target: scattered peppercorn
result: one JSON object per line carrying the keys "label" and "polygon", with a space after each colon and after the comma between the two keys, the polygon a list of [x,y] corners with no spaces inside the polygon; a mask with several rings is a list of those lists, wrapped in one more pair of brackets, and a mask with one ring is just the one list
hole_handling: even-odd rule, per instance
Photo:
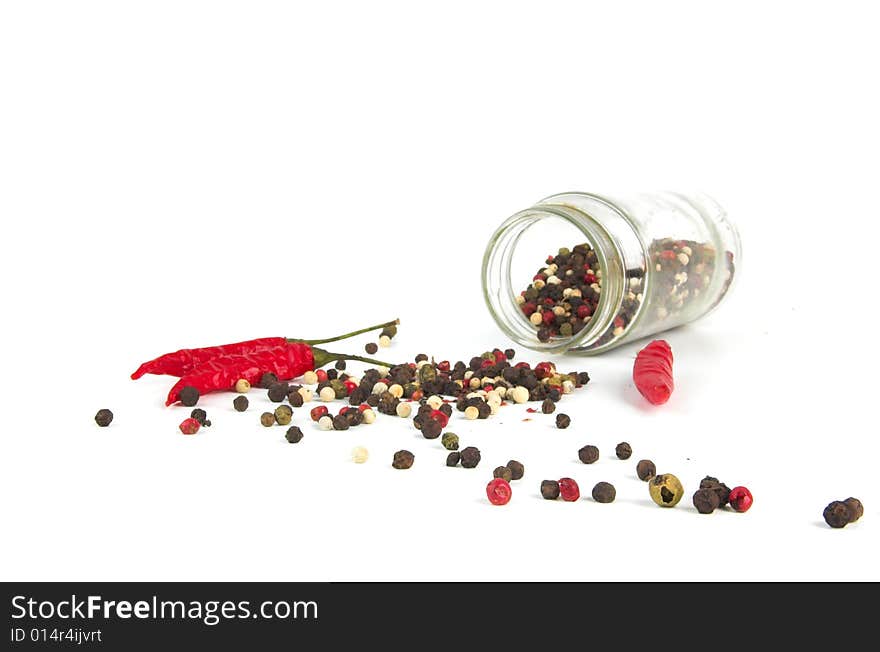
{"label": "scattered peppercorn", "polygon": [[636,471],[640,480],[647,481],[656,475],[656,465],[650,460],[640,460],[637,464]]}
{"label": "scattered peppercorn", "polygon": [[334,430],[341,431],[349,430],[350,424],[344,413],[332,417],[332,425]]}
{"label": "scattered peppercorn", "polygon": [[610,503],[614,501],[616,497],[616,489],[612,484],[603,481],[596,484],[592,490],[592,496],[595,501],[599,503]]}
{"label": "scattered peppercorn", "polygon": [[541,410],[543,414],[550,414],[554,412],[556,408],[554,401],[548,397],[542,403]]}
{"label": "scattered peppercorn", "polygon": [[493,478],[501,478],[508,482],[512,481],[512,471],[506,466],[497,466],[493,471]]}
{"label": "scattered peppercorn", "polygon": [[593,445],[587,445],[578,450],[578,456],[581,462],[585,464],[593,464],[600,458],[599,449]]}
{"label": "scattered peppercorn", "polygon": [[189,407],[196,405],[199,399],[200,395],[198,391],[195,387],[187,385],[180,390],[178,397],[182,405]]}
{"label": "scattered peppercorn", "polygon": [[293,412],[290,406],[286,405],[279,405],[274,411],[274,415],[276,422],[280,425],[285,426],[291,423]]}
{"label": "scattered peppercorn", "polygon": [[259,384],[260,388],[268,389],[274,384],[278,382],[278,378],[274,373],[270,372],[264,372],[261,377]]}
{"label": "scattered peppercorn", "polygon": [[369,355],[373,355],[377,353],[379,348],[377,344],[373,342],[365,344],[365,350]]}
{"label": "scattered peppercorn", "polygon": [[365,463],[368,459],[369,455],[368,451],[365,447],[359,446],[352,449],[351,456],[353,462],[357,464],[361,464]]}
{"label": "scattered peppercorn", "polygon": [[568,428],[571,422],[570,416],[561,413],[556,416],[556,424],[557,428],[562,429]]}
{"label": "scattered peppercorn", "polygon": [[509,460],[506,466],[511,470],[512,478],[515,481],[521,479],[524,475],[524,465],[516,460]]}
{"label": "scattered peppercorn", "polygon": [[341,371],[346,369],[346,362],[343,360],[339,360],[337,361],[336,361],[334,366],[336,370],[337,370]]}
{"label": "scattered peppercorn", "polygon": [[105,427],[109,426],[113,419],[113,413],[108,409],[100,409],[96,414],[94,418],[98,426]]}
{"label": "scattered peppercorn", "polygon": [[559,482],[552,480],[542,480],[540,489],[542,497],[547,500],[553,500],[558,498],[560,494],[560,487]]}
{"label": "scattered peppercorn", "polygon": [[457,466],[459,464],[461,457],[460,453],[457,451],[452,451],[447,455],[446,462],[446,466],[451,467]]}
{"label": "scattered peppercorn", "polygon": [[458,450],[459,446],[459,438],[457,434],[451,432],[443,433],[441,440],[442,445],[448,450]]}
{"label": "scattered peppercorn", "polygon": [[735,511],[743,513],[749,510],[753,503],[753,497],[750,491],[745,486],[738,486],[730,490],[728,498],[730,505]]}
{"label": "scattered peppercorn", "polygon": [[460,461],[462,467],[467,468],[475,468],[479,463],[481,459],[480,451],[476,447],[470,446],[460,451],[461,458]]}
{"label": "scattered peppercorn", "polygon": [[835,500],[826,506],[823,512],[823,517],[827,524],[832,528],[839,529],[844,527],[851,522],[852,513],[849,507],[842,501]]}
{"label": "scattered peppercorn", "polygon": [[249,399],[245,396],[237,396],[233,401],[233,406],[236,411],[242,412],[248,409],[249,405]]}
{"label": "scattered peppercorn", "polygon": [[318,418],[317,424],[319,429],[323,431],[328,431],[333,429],[333,420],[330,416],[326,414]]}
{"label": "scattered peppercorn", "polygon": [[506,505],[510,501],[512,494],[512,490],[507,479],[497,476],[493,480],[489,482],[486,488],[487,497],[492,504],[498,506]]}
{"label": "scattered peppercorn", "polygon": [[694,506],[700,514],[710,514],[719,507],[720,503],[718,494],[713,488],[703,487],[701,482],[701,488],[694,493],[692,500]]}
{"label": "scattered peppercorn", "polygon": [[211,427],[212,423],[211,420],[207,419],[206,419],[202,425],[205,427]]}
{"label": "scattered peppercorn", "polygon": [[400,450],[394,453],[392,465],[394,469],[410,469],[414,462],[414,454],[407,450]]}
{"label": "scattered peppercorn", "polygon": [[391,338],[386,335],[381,335],[378,339],[378,345],[383,348],[391,346]]}
{"label": "scattered peppercorn", "polygon": [[620,442],[616,447],[615,451],[618,458],[622,460],[626,460],[630,458],[632,453],[632,449],[629,443],[625,442]]}
{"label": "scattered peppercorn", "polygon": [[683,496],[684,492],[682,484],[676,476],[672,474],[660,474],[652,477],[649,482],[649,492],[652,499],[656,504],[662,507],[675,507]]}
{"label": "scattered peppercorn", "polygon": [[289,391],[289,387],[286,383],[274,382],[268,389],[267,393],[269,400],[276,403],[281,402],[286,398]]}
{"label": "scattered peppercorn", "polygon": [[207,415],[205,410],[198,408],[196,408],[191,412],[190,417],[195,419],[200,423],[203,427],[207,418]]}
{"label": "scattered peppercorn", "polygon": [[201,425],[195,418],[190,417],[185,419],[180,423],[179,428],[182,433],[186,435],[192,435],[197,433]]}
{"label": "scattered peppercorn", "polygon": [[720,482],[718,479],[711,476],[706,476],[700,481],[700,489],[709,489],[715,492],[718,497],[718,503],[717,507],[723,507],[728,504],[730,489],[725,484]]}
{"label": "scattered peppercorn", "polygon": [[439,422],[433,419],[427,419],[422,424],[421,431],[423,436],[427,439],[435,439],[441,435],[442,428]]}
{"label": "scattered peppercorn", "polygon": [[850,497],[843,501],[849,508],[851,512],[852,516],[850,523],[856,522],[858,520],[863,516],[864,510],[863,506],[860,500],[853,497]]}
{"label": "scattered peppercorn", "polygon": [[302,439],[304,435],[301,430],[298,426],[292,426],[286,431],[285,437],[289,443],[299,443]]}
{"label": "scattered peppercorn", "polygon": [[577,501],[580,497],[579,487],[576,481],[571,478],[561,478],[559,481],[559,491],[560,495],[564,501],[571,502]]}
{"label": "scattered peppercorn", "polygon": [[288,400],[292,407],[297,408],[302,407],[304,403],[304,399],[298,388],[289,392],[288,396]]}
{"label": "scattered peppercorn", "polygon": [[265,412],[261,414],[260,421],[262,425],[266,427],[272,427],[275,423],[275,415],[270,412]]}
{"label": "scattered peppercorn", "polygon": [[241,393],[246,393],[250,391],[251,387],[250,382],[243,378],[237,380],[234,388],[236,392]]}

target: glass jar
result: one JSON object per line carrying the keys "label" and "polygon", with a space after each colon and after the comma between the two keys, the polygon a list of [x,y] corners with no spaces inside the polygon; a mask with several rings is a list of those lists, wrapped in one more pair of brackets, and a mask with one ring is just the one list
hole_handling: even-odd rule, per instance
{"label": "glass jar", "polygon": [[551,196],[507,219],[490,238],[483,260],[483,291],[488,308],[501,329],[518,344],[541,352],[595,354],[700,318],[716,307],[729,291],[741,261],[741,246],[738,232],[718,203],[703,194],[649,193],[618,197],[572,192]]}

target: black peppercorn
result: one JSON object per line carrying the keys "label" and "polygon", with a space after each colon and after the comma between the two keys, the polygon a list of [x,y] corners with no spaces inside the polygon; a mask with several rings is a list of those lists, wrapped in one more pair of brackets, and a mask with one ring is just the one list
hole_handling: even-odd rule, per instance
{"label": "black peppercorn", "polygon": [[206,419],[202,425],[205,427],[211,427],[212,423],[211,420],[207,419]]}
{"label": "black peppercorn", "polygon": [[570,426],[571,420],[569,416],[561,413],[556,416],[556,424],[557,428],[564,429]]}
{"label": "black peppercorn", "polygon": [[345,370],[346,368],[346,362],[343,360],[340,360],[336,361],[334,366],[336,370]]}
{"label": "black peppercorn", "polygon": [[247,397],[243,396],[237,396],[233,401],[233,406],[236,411],[241,412],[246,411],[249,405],[249,401]]}
{"label": "black peppercorn", "polygon": [[851,522],[852,512],[845,502],[841,501],[833,501],[823,510],[823,518],[829,526],[836,529],[844,527]]}
{"label": "black peppercorn", "polygon": [[560,487],[558,481],[552,480],[543,480],[540,487],[542,498],[549,500],[553,500],[558,498],[560,494]]}
{"label": "black peppercorn", "polygon": [[443,413],[446,417],[451,417],[453,412],[452,406],[447,403],[445,403],[440,406],[439,411]]}
{"label": "black peppercorn", "polygon": [[350,426],[349,422],[346,418],[344,414],[333,416],[332,421],[332,425],[334,430],[341,431],[348,430]]}
{"label": "black peppercorn", "polygon": [[292,426],[286,431],[285,437],[289,443],[296,443],[300,442],[303,438],[303,434],[301,430],[298,426]]}
{"label": "black peppercorn", "polygon": [[481,459],[480,451],[475,447],[469,446],[460,451],[462,468],[475,468],[479,463]]}
{"label": "black peppercorn", "polygon": [[599,458],[599,449],[593,445],[587,445],[578,450],[578,456],[581,462],[585,464],[594,464]]}
{"label": "black peppercorn", "polygon": [[281,402],[286,398],[289,391],[289,386],[285,383],[276,382],[270,386],[267,393],[269,400],[276,403]]}
{"label": "black peppercorn", "polygon": [[647,481],[652,477],[656,475],[656,465],[650,460],[640,460],[637,464],[636,471],[640,480]]}
{"label": "black peppercorn", "polygon": [[694,494],[692,499],[694,506],[700,514],[710,514],[719,507],[719,497],[717,492],[712,488],[703,487],[697,490]]}
{"label": "black peppercorn", "polygon": [[592,496],[595,501],[599,503],[610,503],[614,501],[616,497],[616,489],[612,484],[603,481],[596,484],[592,490]]}
{"label": "black peppercorn", "polygon": [[198,408],[196,408],[192,411],[190,416],[198,421],[200,425],[204,426],[207,418],[207,415],[205,410]]}
{"label": "black peppercorn", "polygon": [[394,469],[410,469],[414,462],[414,454],[407,450],[400,450],[394,453],[392,465]]}
{"label": "black peppercorn", "polygon": [[851,517],[850,524],[860,519],[863,515],[864,509],[861,501],[853,497],[850,497],[843,501],[851,511]]}
{"label": "black peppercorn", "polygon": [[373,355],[377,353],[378,351],[378,346],[375,342],[370,342],[365,345],[365,350],[369,355]]}
{"label": "black peppercorn", "polygon": [[379,396],[375,394],[369,394],[365,400],[365,403],[371,407],[376,408],[379,403]]}
{"label": "black peppercorn", "polygon": [[98,426],[102,427],[106,427],[112,422],[113,418],[113,413],[108,409],[100,409],[96,414],[94,418]]}
{"label": "black peppercorn", "polygon": [[507,360],[511,360],[515,358],[515,353],[514,349],[510,348],[509,348],[504,351],[505,356]]}
{"label": "black peppercorn", "polygon": [[298,390],[294,390],[288,393],[288,400],[291,406],[296,408],[303,407],[304,401],[302,394]]}
{"label": "black peppercorn", "polygon": [[521,479],[524,475],[524,465],[516,460],[509,460],[506,466],[511,470],[512,476],[512,480],[517,480]]}
{"label": "black peppercorn", "polygon": [[512,481],[512,473],[511,469],[506,466],[498,466],[493,471],[493,478],[501,478],[508,482]]}
{"label": "black peppercorn", "polygon": [[274,384],[278,382],[278,378],[274,373],[270,372],[266,372],[262,374],[259,383],[259,388],[267,389]]}
{"label": "black peppercorn", "polygon": [[456,451],[451,451],[448,455],[446,459],[446,466],[451,467],[457,466],[461,458],[460,452]]}
{"label": "black peppercorn", "polygon": [[554,412],[556,408],[554,401],[550,398],[546,398],[543,402],[541,406],[541,410],[543,414],[550,414]]}
{"label": "black peppercorn", "polygon": [[265,412],[261,414],[260,421],[262,425],[266,427],[272,427],[275,423],[275,415],[270,412]]}
{"label": "black peppercorn", "polygon": [[630,459],[632,453],[632,449],[629,443],[625,442],[620,442],[616,447],[615,451],[618,458],[622,460]]}
{"label": "black peppercorn", "polygon": [[428,418],[423,418],[419,421],[421,422],[421,431],[423,436],[427,439],[435,439],[440,436],[442,429],[441,425],[437,420]]}
{"label": "black peppercorn", "polygon": [[338,371],[335,369],[330,369],[326,371],[328,380],[336,380],[338,377]]}
{"label": "black peppercorn", "polygon": [[719,500],[718,507],[723,507],[728,504],[730,489],[723,483],[722,483],[716,478],[709,476],[704,477],[699,484],[700,489],[709,489],[713,491],[717,494]]}
{"label": "black peppercorn", "polygon": [[189,407],[195,406],[199,399],[200,395],[198,391],[195,387],[187,385],[180,390],[178,397],[182,405]]}

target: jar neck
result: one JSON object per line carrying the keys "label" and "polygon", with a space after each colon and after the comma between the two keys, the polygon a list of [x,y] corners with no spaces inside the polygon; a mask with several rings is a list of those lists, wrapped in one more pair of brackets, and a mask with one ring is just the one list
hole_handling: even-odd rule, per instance
{"label": "jar neck", "polygon": [[[601,337],[612,328],[623,298],[626,284],[624,257],[613,235],[588,213],[574,206],[546,201],[513,215],[499,227],[490,240],[483,259],[483,284],[484,298],[490,311],[498,324],[512,340],[523,346],[548,353],[561,353],[572,350],[587,350],[597,345]],[[601,272],[600,296],[596,309],[580,331],[568,337],[554,336],[547,342],[539,342],[534,327],[525,316],[516,300],[523,288],[515,285],[511,275],[511,268],[517,248],[527,231],[543,220],[563,220],[577,229],[584,241],[588,242],[596,253],[598,267]]]}

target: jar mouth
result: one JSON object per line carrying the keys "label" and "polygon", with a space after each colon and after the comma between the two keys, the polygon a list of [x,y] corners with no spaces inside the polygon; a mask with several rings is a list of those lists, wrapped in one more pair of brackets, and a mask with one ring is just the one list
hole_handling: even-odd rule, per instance
{"label": "jar mouth", "polygon": [[[555,354],[575,350],[587,352],[607,330],[612,323],[622,294],[622,286],[614,280],[621,276],[614,273],[615,268],[622,268],[622,256],[614,240],[604,227],[584,212],[571,206],[555,205],[543,205],[516,213],[503,223],[490,238],[483,258],[482,271],[484,300],[495,321],[508,337],[521,346],[546,353]],[[595,310],[581,330],[569,336],[554,335],[546,343],[538,340],[536,327],[530,322],[516,299],[532,279],[530,275],[522,277],[523,287],[514,286],[512,276],[514,257],[524,235],[538,224],[547,224],[549,220],[566,225],[567,237],[575,237],[588,243],[596,254],[598,267],[602,274],[599,297]],[[560,245],[579,244],[559,241]],[[539,264],[543,259],[537,258],[532,262]]]}

